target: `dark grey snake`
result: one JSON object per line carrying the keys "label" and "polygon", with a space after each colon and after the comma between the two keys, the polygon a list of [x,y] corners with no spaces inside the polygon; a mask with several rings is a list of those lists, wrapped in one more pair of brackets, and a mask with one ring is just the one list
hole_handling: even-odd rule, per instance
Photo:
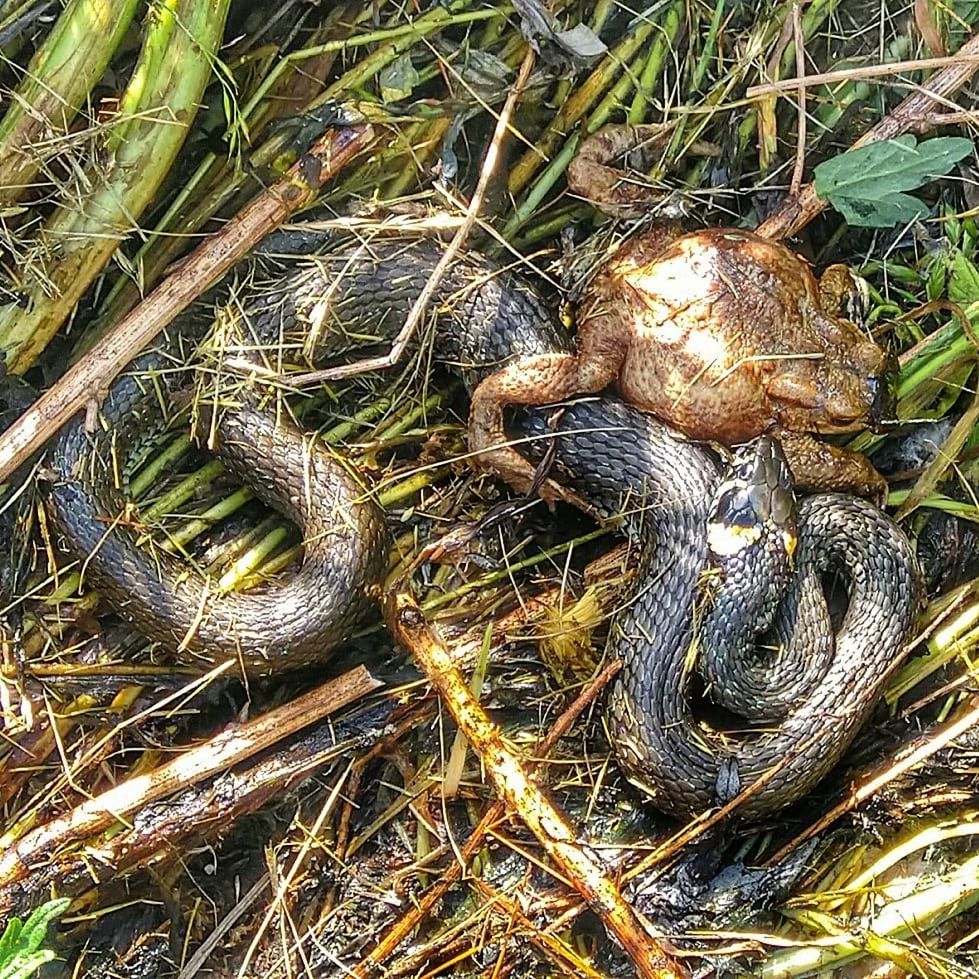
{"label": "dark grey snake", "polygon": [[[872,505],[849,497],[825,495],[803,501],[798,514],[800,543],[793,589],[810,589],[824,569],[838,568],[849,583],[849,608],[819,676],[798,682],[790,704],[768,709],[765,728],[743,735],[710,731],[696,719],[688,702],[693,674],[688,664],[699,578],[707,560],[706,524],[721,475],[719,459],[705,447],[677,439],[667,427],[610,398],[572,403],[551,429],[545,409],[523,412],[515,421],[515,436],[539,443],[556,439],[555,469],[604,516],[626,511],[625,529],[643,544],[636,594],[612,624],[611,650],[626,664],[611,696],[608,724],[624,768],[661,808],[682,815],[710,807],[776,767],[768,782],[744,805],[744,815],[759,816],[798,798],[836,763],[875,703],[886,675],[910,633],[918,602],[916,559],[904,534]],[[69,549],[83,559],[84,578],[147,636],[210,660],[239,659],[249,670],[268,673],[319,660],[348,637],[371,605],[385,554],[384,518],[362,481],[283,413],[267,410],[262,384],[246,384],[224,394],[211,419],[221,459],[259,496],[298,523],[306,542],[302,570],[255,593],[219,595],[175,558],[140,547],[114,476],[186,384],[183,349],[208,330],[207,318],[188,317],[114,384],[102,407],[99,431],[88,435],[80,418],[59,435],[49,454],[51,512]],[[255,359],[260,348],[286,352],[287,361],[316,366],[345,344],[394,335],[442,253],[437,243],[380,241],[313,259],[269,288],[258,290],[224,335],[233,339],[219,354]],[[436,355],[459,370],[469,388],[512,356],[567,350],[570,341],[536,291],[521,278],[471,254],[456,262],[439,287],[431,308],[438,310]],[[748,691],[736,705],[759,690],[748,665],[744,671]],[[719,600],[712,622],[724,617],[724,602]]]}

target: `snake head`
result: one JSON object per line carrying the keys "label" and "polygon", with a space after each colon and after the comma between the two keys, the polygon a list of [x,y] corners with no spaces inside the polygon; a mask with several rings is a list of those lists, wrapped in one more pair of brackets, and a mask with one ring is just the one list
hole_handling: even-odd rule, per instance
{"label": "snake head", "polygon": [[713,555],[722,556],[735,554],[774,532],[779,533],[789,559],[796,549],[797,536],[792,475],[786,458],[778,442],[770,436],[762,436],[736,450],[724,479],[715,493],[708,521],[708,546]]}

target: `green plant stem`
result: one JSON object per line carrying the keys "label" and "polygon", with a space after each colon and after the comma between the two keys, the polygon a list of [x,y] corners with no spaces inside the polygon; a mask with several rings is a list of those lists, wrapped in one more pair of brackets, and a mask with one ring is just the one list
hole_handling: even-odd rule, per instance
{"label": "green plant stem", "polygon": [[261,540],[236,559],[225,573],[219,578],[218,589],[222,594],[233,590],[252,572],[264,563],[290,535],[289,529],[279,525],[263,536]]}
{"label": "green plant stem", "polygon": [[558,111],[542,137],[535,146],[526,151],[511,171],[508,184],[510,193],[515,196],[519,194],[540,168],[549,162],[553,154],[578,123],[595,103],[600,100],[613,80],[622,70],[628,62],[647,41],[655,27],[654,22],[643,20],[602,60],[589,76],[565,102]]}
{"label": "green plant stem", "polygon": [[[815,0],[805,10],[802,17],[802,34],[805,39],[811,39],[814,34],[832,14],[842,0]],[[753,107],[746,114],[738,129],[740,152],[744,151],[751,139],[757,135],[759,110]],[[795,63],[796,52],[794,44],[788,44],[782,54],[775,78],[768,78],[766,73],[765,80],[772,81],[782,78],[792,69]],[[791,14],[792,2],[779,6],[777,13],[771,20],[776,32],[780,31],[785,18]],[[777,38],[778,34],[768,31],[765,36],[769,42]],[[741,59],[747,63],[747,57],[743,55]],[[761,51],[753,56],[760,57]]]}
{"label": "green plant stem", "polygon": [[513,574],[553,560],[566,554],[569,548],[580,546],[610,534],[612,530],[608,527],[601,527],[584,534],[570,541],[562,543],[516,562],[508,562],[506,568],[488,573],[464,584],[450,593],[439,595],[422,603],[424,610],[428,612],[453,603],[471,593],[509,579]]}
{"label": "green plant stem", "polygon": [[[504,227],[502,234],[506,240],[511,241],[518,231],[529,221],[539,217],[539,209],[543,201],[563,175],[574,156],[579,143],[578,134],[573,134],[564,144],[532,186],[526,196],[516,207]],[[501,246],[495,245],[487,250],[489,254],[499,253]]]}
{"label": "green plant stem", "polygon": [[195,496],[199,489],[220,477],[225,472],[220,460],[212,459],[193,472],[187,475],[177,484],[153,503],[142,510],[142,519],[147,522],[155,521],[166,514],[171,513]]}
{"label": "green plant stem", "polygon": [[141,468],[138,475],[131,480],[129,487],[129,492],[132,498],[137,499],[146,494],[161,475],[176,466],[193,444],[191,437],[185,434],[177,437],[168,445],[151,461]]}
{"label": "green plant stem", "polygon": [[43,153],[39,149],[41,144],[66,137],[73,121],[96,82],[100,79],[134,17],[138,0],[107,0],[98,4],[88,0],[71,0],[31,60],[0,124],[0,208],[6,208],[20,200],[43,166]]}
{"label": "green plant stem", "polygon": [[[281,116],[284,110],[276,102],[277,86],[308,60],[373,44],[382,46],[304,107],[302,113],[310,113],[331,98],[351,98],[357,86],[361,86],[401,54],[439,30],[504,16],[508,9],[465,11],[466,3],[457,3],[449,9],[440,7],[406,24],[330,40],[286,55],[274,62],[274,66],[253,91],[236,115],[242,129],[258,131],[268,119]],[[287,138],[277,133],[272,135],[253,152],[247,169],[240,167],[229,169],[228,161],[213,154],[206,155],[155,226],[151,237],[139,250],[132,263],[140,269],[141,285],[153,285],[167,266],[186,249],[186,237],[199,232],[215,214],[229,207],[251,182],[255,170],[271,162],[285,145]],[[111,324],[138,299],[137,285],[128,278],[120,278],[113,287],[101,312],[100,319]],[[370,69],[363,67],[369,59]]]}
{"label": "green plant stem", "polygon": [[678,4],[667,9],[663,16],[661,29],[651,45],[641,72],[638,85],[628,112],[628,123],[636,125],[646,121],[646,109],[656,84],[662,75],[668,54],[672,49],[679,32],[682,21],[683,8]]}
{"label": "green plant stem", "polygon": [[221,39],[230,0],[165,0],[151,8],[140,57],[121,101],[117,122],[108,128],[104,144],[105,161],[86,175],[89,188],[75,200],[65,200],[41,229],[39,241],[51,254],[44,271],[26,282],[26,308],[7,307],[0,311],[0,345],[11,373],[23,373],[32,365],[125,238],[132,232],[135,221],[153,200],[185,140],[209,78]]}
{"label": "green plant stem", "polygon": [[210,528],[219,521],[229,517],[254,498],[254,494],[250,489],[243,487],[226,496],[197,517],[189,520],[168,537],[168,549],[177,550],[184,548],[196,537]]}
{"label": "green plant stem", "polygon": [[[829,101],[815,113],[823,133],[833,133],[843,116],[852,105],[865,102],[875,91],[878,87],[862,81],[846,83],[831,91]],[[887,46],[881,64],[908,59],[912,41],[909,34],[900,34]],[[839,65],[836,70],[843,70],[846,65]]]}
{"label": "green plant stem", "polygon": [[[613,10],[613,4],[608,0],[598,0],[590,12],[589,25],[596,35],[600,33]],[[563,105],[569,95],[573,92],[575,80],[572,76],[559,79],[550,102],[554,105],[559,106]]]}
{"label": "green plant stem", "polygon": [[[636,87],[637,78],[650,91],[664,64],[665,52],[673,42],[680,27],[680,7],[670,7],[665,14],[661,32],[650,53],[637,58],[632,70],[626,70],[600,101],[585,121],[584,132],[589,135],[601,128],[622,105],[629,91]],[[504,227],[503,236],[510,241],[529,220],[538,218],[540,205],[565,173],[579,145],[579,134],[572,134],[554,155],[543,172],[535,181],[525,197],[517,206]],[[489,250],[491,254],[499,250],[498,246]],[[642,75],[637,71],[642,68]]]}
{"label": "green plant stem", "polygon": [[[936,879],[929,876],[930,886],[924,886],[907,897],[889,902],[875,909],[872,918],[841,924],[822,912],[791,912],[790,917],[820,932],[824,942],[774,951],[754,974],[765,979],[788,979],[793,976],[825,974],[873,950],[880,951],[883,943],[868,942],[868,936],[892,941],[917,936],[951,917],[967,910],[979,902],[979,856],[972,856],[953,870]],[[836,939],[832,946],[824,943],[828,936]]]}
{"label": "green plant stem", "polygon": [[709,27],[704,40],[704,47],[692,73],[691,84],[694,91],[699,89],[707,72],[709,61],[717,53],[717,38],[719,34],[725,6],[724,0],[715,0],[715,6]]}
{"label": "green plant stem", "polygon": [[378,73],[381,69],[417,43],[434,33],[449,27],[496,19],[510,8],[470,11],[464,9],[469,6],[467,0],[457,1],[448,8],[438,7],[407,23],[346,38],[333,40],[289,54],[256,90],[241,111],[246,118],[267,94],[283,72],[296,63],[334,51],[343,52],[360,46],[379,45],[378,50],[362,60],[309,105],[308,109],[313,109],[339,94],[358,87]]}
{"label": "green plant stem", "polygon": [[589,205],[581,204],[576,204],[571,206],[555,209],[545,217],[541,216],[530,225],[523,234],[513,238],[512,243],[517,250],[523,253],[528,251],[539,242],[550,239],[556,236],[567,226],[576,221],[586,221],[594,216],[594,211]]}

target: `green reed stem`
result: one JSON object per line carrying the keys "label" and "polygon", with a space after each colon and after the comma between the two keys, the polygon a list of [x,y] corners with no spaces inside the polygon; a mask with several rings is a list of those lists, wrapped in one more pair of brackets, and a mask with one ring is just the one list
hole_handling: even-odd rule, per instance
{"label": "green reed stem", "polygon": [[25,309],[14,305],[0,308],[0,348],[12,373],[24,373],[37,359],[121,243],[131,234],[134,223],[156,196],[190,130],[215,62],[230,0],[158,0],[148,21],[140,56],[119,105],[117,119],[105,132],[101,150],[105,161],[90,169],[81,185],[67,195],[39,232],[37,264],[44,266],[24,281]]}
{"label": "green reed stem", "polygon": [[0,124],[0,208],[9,207],[23,197],[44,164],[44,147],[54,148],[60,143],[69,143],[72,122],[85,105],[87,97],[101,77],[133,20],[139,0],[106,0],[98,4],[87,0],[70,0],[25,69],[22,82],[8,98],[8,109]]}

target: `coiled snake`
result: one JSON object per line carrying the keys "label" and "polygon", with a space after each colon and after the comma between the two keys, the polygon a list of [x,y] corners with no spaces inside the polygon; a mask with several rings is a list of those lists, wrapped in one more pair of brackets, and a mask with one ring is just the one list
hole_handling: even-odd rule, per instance
{"label": "coiled snake", "polygon": [[[707,554],[707,522],[722,472],[716,455],[699,444],[680,440],[664,425],[611,398],[571,403],[552,429],[545,409],[525,410],[514,419],[514,435],[530,442],[556,440],[555,469],[596,513],[611,516],[626,508],[625,527],[643,545],[636,593],[612,625],[611,648],[626,663],[609,700],[609,726],[624,768],[661,808],[681,815],[707,808],[768,772],[767,782],[744,806],[744,815],[757,817],[797,798],[835,764],[876,701],[888,669],[909,635],[917,605],[917,570],[911,546],[898,528],[872,505],[852,498],[824,494],[801,503],[793,608],[824,570],[837,567],[849,582],[849,605],[825,676],[802,685],[785,715],[746,736],[712,731],[697,721],[689,705],[690,671],[687,652],[694,635],[694,607]],[[384,518],[363,482],[289,418],[263,407],[260,385],[240,384],[203,422],[213,425],[217,451],[230,469],[262,499],[297,522],[306,541],[301,571],[256,593],[218,595],[176,559],[137,547],[137,533],[124,518],[126,502],[114,476],[186,384],[183,349],[201,338],[210,324],[200,315],[186,317],[112,386],[93,435],[78,418],[58,437],[49,455],[51,513],[69,549],[83,559],[84,577],[145,635],[209,660],[238,659],[251,671],[269,673],[321,659],[349,636],[371,605],[385,553]],[[441,254],[437,243],[381,240],[305,261],[303,268],[256,292],[226,331],[242,358],[269,347],[314,366],[365,334],[378,338],[395,334]],[[523,278],[470,254],[454,264],[432,302],[438,313],[436,356],[457,368],[469,388],[514,356],[567,351],[569,339],[536,291]]]}

